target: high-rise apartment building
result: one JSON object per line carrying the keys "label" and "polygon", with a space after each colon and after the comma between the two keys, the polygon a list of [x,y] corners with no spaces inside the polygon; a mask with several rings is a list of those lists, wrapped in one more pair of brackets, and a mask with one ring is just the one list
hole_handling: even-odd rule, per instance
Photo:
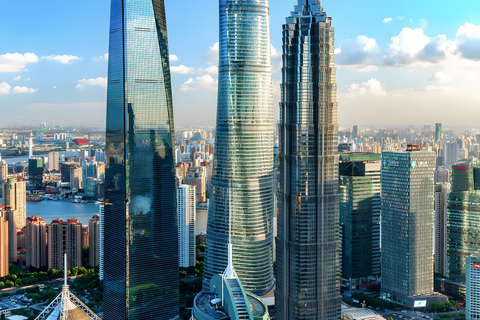
{"label": "high-rise apartment building", "polygon": [[238,275],[246,290],[258,295],[263,295],[271,291],[274,285],[273,262],[273,193],[272,189],[273,169],[273,107],[269,4],[269,0],[220,0],[219,5],[220,16],[219,69],[216,141],[211,193],[208,219],[203,290],[209,292],[211,279],[214,275],[222,273],[227,266],[228,228],[225,218],[228,214],[229,202],[229,189],[231,194],[233,245],[233,264]]}
{"label": "high-rise apartment building", "polygon": [[196,263],[195,222],[196,216],[196,203],[195,199],[196,195],[196,187],[191,185],[182,185],[177,190],[177,201],[178,223],[179,258],[179,267],[183,268],[194,267]]}
{"label": "high-rise apartment building", "polygon": [[449,167],[457,163],[459,158],[459,149],[458,145],[456,141],[452,141],[454,142],[446,142],[444,145],[444,165],[448,167]]}
{"label": "high-rise apartment building", "polygon": [[300,0],[283,26],[283,46],[282,91],[280,107],[279,145],[278,234],[276,240],[276,257],[277,261],[275,301],[278,318],[284,320],[339,319],[341,302],[339,257],[340,245],[339,236],[338,143],[337,104],[336,97],[337,85],[335,81],[334,30],[331,19],[326,15],[318,0]]}
{"label": "high-rise apartment building", "polygon": [[101,162],[91,161],[87,162],[82,163],[82,187],[85,189],[87,185],[87,179],[95,179],[100,181],[104,181],[105,169],[105,164]]}
{"label": "high-rise apartment building", "polygon": [[446,274],[447,239],[447,205],[450,188],[450,184],[442,182],[443,183],[436,183],[435,186],[434,223],[434,238],[435,236],[434,249],[435,260],[434,273],[443,278]]}
{"label": "high-rise apartment building", "polygon": [[466,257],[466,302],[465,306],[466,320],[474,320],[480,318],[480,265],[480,255],[477,254]]}
{"label": "high-rise apartment building", "polygon": [[17,242],[17,211],[11,209],[13,208],[6,206],[8,207],[4,207],[5,218],[8,223],[8,253],[10,262],[17,262],[17,247],[18,249]]}
{"label": "high-rise apartment building", "polygon": [[47,226],[43,219],[37,216],[32,216],[27,218],[27,222],[25,234],[26,241],[26,266],[40,269],[47,266]]}
{"label": "high-rise apartment building", "polygon": [[50,152],[48,155],[48,167],[50,171],[53,171],[58,172],[60,168],[59,159],[60,161],[60,153],[58,152]]}
{"label": "high-rise apartment building", "polygon": [[358,135],[358,126],[356,125],[354,125],[352,131],[352,137],[350,138],[354,139],[352,140],[357,139]]}
{"label": "high-rise apartment building", "polygon": [[6,220],[5,211],[0,207],[0,277],[8,276],[9,272],[9,256],[8,252],[9,250],[8,225],[8,221]]}
{"label": "high-rise apartment building", "polygon": [[381,271],[380,231],[381,213],[380,179],[381,175],[381,154],[343,153],[340,157],[339,184],[340,194],[340,236],[342,244],[341,255],[341,280],[349,284],[349,288],[353,289],[364,283],[368,283],[371,276],[378,277]]}
{"label": "high-rise apartment building", "polygon": [[435,128],[435,141],[437,142],[442,140],[443,139],[442,124],[440,123],[436,123]]}
{"label": "high-rise apartment building", "polygon": [[10,207],[12,211],[15,211],[14,219],[16,224],[16,227],[22,229],[26,224],[26,182],[15,177],[7,179],[7,182],[3,183],[2,190],[2,199],[4,207]]}
{"label": "high-rise apartment building", "polygon": [[434,178],[435,184],[440,183],[450,183],[450,175],[449,170],[445,167],[437,167],[437,169],[435,171],[435,180]]}
{"label": "high-rise apartment building", "polygon": [[100,246],[99,237],[99,232],[100,218],[99,214],[95,214],[89,221],[88,235],[89,239],[89,266],[94,267],[99,266],[99,250]]}
{"label": "high-rise apartment building", "polygon": [[174,126],[167,31],[164,0],[111,0],[110,40],[108,74],[106,140],[105,154],[106,162],[104,230],[104,262],[103,266],[104,296],[104,319],[127,320],[150,319],[166,320],[175,319],[179,317],[179,298],[178,235],[174,162]]}
{"label": "high-rise apartment building", "polygon": [[64,263],[64,253],[67,253],[67,257],[68,261],[67,264],[70,268],[82,266],[81,254],[82,252],[81,240],[82,234],[82,226],[78,221],[78,219],[69,219],[68,221],[64,221],[61,219],[54,219],[47,228],[48,238],[48,268],[53,269],[62,270]]}
{"label": "high-rise apartment building", "polygon": [[480,238],[478,235],[480,231],[480,222],[478,213],[480,210],[480,168],[476,168],[476,161],[470,161],[457,164],[452,167],[451,190],[448,201],[447,252],[448,257],[447,266],[447,278],[452,281],[465,283],[466,257],[472,254],[480,254]]}
{"label": "high-rise apartment building", "polygon": [[381,178],[382,194],[382,298],[413,308],[415,299],[420,300],[416,295],[427,295],[433,293],[433,234],[434,212],[434,180],[435,160],[436,156],[434,152],[422,151],[416,146],[408,146],[406,151],[384,151],[382,157],[382,174]]}
{"label": "high-rise apartment building", "polygon": [[186,173],[186,176],[183,181],[183,184],[196,186],[196,203],[200,204],[206,202],[206,167],[189,167]]}

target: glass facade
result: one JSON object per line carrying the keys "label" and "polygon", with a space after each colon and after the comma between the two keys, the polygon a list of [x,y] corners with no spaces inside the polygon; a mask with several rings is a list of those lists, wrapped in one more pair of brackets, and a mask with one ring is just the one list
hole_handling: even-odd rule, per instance
{"label": "glass facade", "polygon": [[272,226],[273,214],[273,116],[269,6],[268,0],[220,0],[220,53],[215,157],[211,184],[212,188],[208,218],[203,290],[209,292],[212,275],[223,273],[227,265],[229,190],[231,190],[233,260],[234,267],[246,290],[259,295],[267,294],[274,286],[273,265],[273,230]]}
{"label": "glass facade", "polygon": [[275,301],[278,319],[304,320],[321,319],[339,319],[341,302],[340,291],[339,256],[340,244],[339,240],[338,147],[338,133],[334,49],[334,29],[331,22],[317,0],[299,0],[294,10],[283,26],[283,59],[279,133],[278,216],[278,234],[276,240],[276,254],[277,260]]}
{"label": "glass facade", "polygon": [[381,176],[382,196],[382,286],[382,297],[402,303],[406,302],[401,297],[406,297],[433,292],[433,233],[434,211],[434,185],[435,153],[423,151],[390,151],[382,153],[382,172]]}
{"label": "glass facade", "polygon": [[164,0],[111,0],[111,17],[107,101],[105,206],[104,213],[104,320],[137,319],[178,319],[179,310],[178,281],[179,275],[175,177],[174,172],[173,117],[168,44],[164,4]]}
{"label": "glass facade", "polygon": [[474,255],[466,258],[466,307],[465,305],[466,320],[471,320],[480,319],[480,255]]}
{"label": "glass facade", "polygon": [[369,276],[380,276],[380,235],[381,205],[380,188],[381,154],[342,153],[340,157],[339,185],[340,189],[340,229],[342,245],[341,256],[341,280],[349,282],[351,288],[368,281]]}
{"label": "glass facade", "polygon": [[475,173],[479,171],[475,162],[471,161],[457,164],[452,167],[452,189],[448,197],[448,203],[447,208],[448,212],[447,223],[447,279],[465,284],[466,257],[472,254],[476,254],[480,253],[480,217],[478,213],[480,210],[480,191],[478,187],[478,178],[476,179]]}

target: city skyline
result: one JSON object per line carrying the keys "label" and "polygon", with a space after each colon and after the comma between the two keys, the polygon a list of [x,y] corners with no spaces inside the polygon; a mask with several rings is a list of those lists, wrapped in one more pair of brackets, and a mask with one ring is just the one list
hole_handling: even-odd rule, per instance
{"label": "city skyline", "polygon": [[[479,72],[480,4],[472,0],[449,7],[446,1],[391,3],[387,6],[378,6],[374,0],[366,5],[351,0],[338,2],[321,1],[336,18],[337,52],[339,92],[338,99],[342,107],[339,113],[339,126],[385,124],[431,124],[441,122],[448,126],[475,126],[474,122],[455,115],[470,112],[472,119],[478,118],[475,103],[478,98]],[[102,124],[105,118],[106,86],[106,62],[109,3],[88,1],[65,7],[55,0],[47,5],[29,1],[26,7],[13,3],[2,3],[0,13],[0,36],[3,45],[0,49],[0,105],[8,107],[2,125],[9,123],[35,124],[45,121],[68,125],[73,123]],[[183,10],[181,2],[168,1],[167,6],[167,18],[171,26],[172,79],[175,119],[179,125],[193,125],[197,122],[211,126],[215,123],[218,41],[218,5],[216,1],[189,4],[189,10]],[[288,14],[292,3],[286,2],[271,4],[272,53],[274,72],[274,123],[278,118],[278,110],[280,73],[281,23]],[[200,27],[194,20],[199,11],[204,18]],[[390,116],[391,110],[401,110],[393,120]],[[449,109],[455,101],[455,114]],[[190,101],[199,101],[193,107]],[[20,14],[26,19],[17,19]]]}

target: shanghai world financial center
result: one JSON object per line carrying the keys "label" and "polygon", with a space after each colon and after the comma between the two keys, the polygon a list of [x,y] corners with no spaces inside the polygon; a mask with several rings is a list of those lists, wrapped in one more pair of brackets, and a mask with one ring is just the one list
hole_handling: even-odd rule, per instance
{"label": "shanghai world financial center", "polygon": [[[111,0],[111,15],[107,102],[104,264],[104,320],[179,319],[179,281],[174,153],[174,130],[168,42],[164,0]],[[335,319],[340,317],[339,275],[338,200],[337,110],[334,59],[334,30],[318,0],[299,0],[284,26],[283,75],[280,130],[279,215],[276,255],[278,260],[275,296],[279,319]],[[273,243],[274,196],[273,191],[273,142],[274,138],[269,0],[220,0],[220,50],[216,141],[205,258],[204,291],[208,291],[211,277],[224,271],[227,263],[228,217],[232,217],[233,264],[246,289],[258,295],[272,294],[275,285]]]}

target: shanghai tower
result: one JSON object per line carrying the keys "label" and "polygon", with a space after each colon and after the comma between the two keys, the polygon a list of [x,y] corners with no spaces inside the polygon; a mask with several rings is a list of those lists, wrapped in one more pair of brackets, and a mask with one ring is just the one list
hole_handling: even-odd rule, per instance
{"label": "shanghai tower", "polygon": [[173,117],[169,57],[164,0],[112,0],[108,75],[106,141],[106,169],[104,225],[104,320],[178,319],[179,313],[179,282],[176,204],[176,191],[174,169]]}
{"label": "shanghai tower", "polygon": [[319,0],[298,0],[298,4],[291,13],[283,27],[283,52],[282,85],[280,109],[279,144],[278,235],[276,239],[276,255],[277,259],[275,300],[278,320],[315,320],[340,319],[341,298],[340,293],[339,254],[339,209],[337,131],[338,133],[336,90],[334,58],[334,29],[329,18],[323,10]]}
{"label": "shanghai tower", "polygon": [[223,273],[227,265],[229,191],[231,189],[233,265],[246,290],[261,296],[268,293],[274,286],[273,263],[273,133],[273,111],[270,30],[268,0],[219,0],[220,24],[220,45],[217,116],[215,158],[212,179],[212,192],[208,216],[207,235],[203,290],[208,292],[212,275]]}

